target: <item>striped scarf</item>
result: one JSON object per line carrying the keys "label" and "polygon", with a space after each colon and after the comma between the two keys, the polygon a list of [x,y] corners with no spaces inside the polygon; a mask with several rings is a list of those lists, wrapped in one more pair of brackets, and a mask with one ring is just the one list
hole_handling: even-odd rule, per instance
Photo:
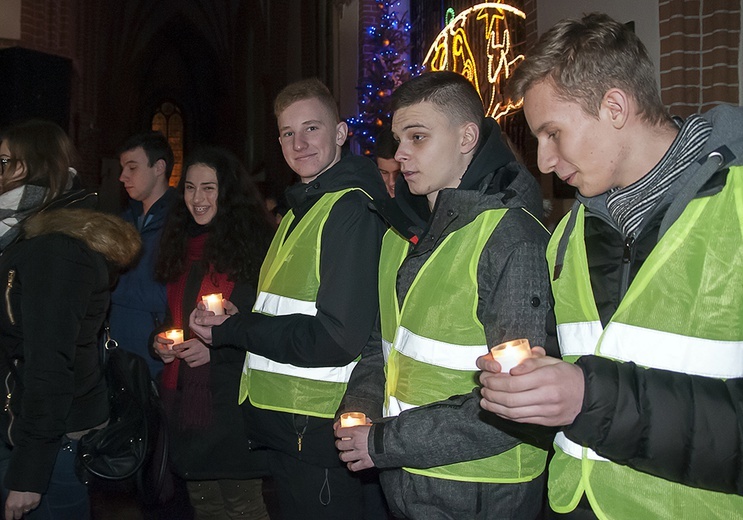
{"label": "striped scarf", "polygon": [[626,237],[634,233],[640,228],[644,218],[664,195],[685,169],[697,159],[712,130],[712,125],[699,115],[692,115],[684,123],[674,141],[658,164],[647,174],[634,183],[624,188],[617,188],[610,190],[606,202],[608,211]]}

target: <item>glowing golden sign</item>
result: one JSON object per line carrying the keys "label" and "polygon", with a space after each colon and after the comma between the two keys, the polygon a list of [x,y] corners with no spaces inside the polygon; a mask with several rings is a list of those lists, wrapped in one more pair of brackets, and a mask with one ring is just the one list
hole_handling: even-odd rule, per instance
{"label": "glowing golden sign", "polygon": [[[474,85],[484,102],[487,115],[497,120],[511,111],[521,107],[523,100],[514,101],[505,98],[502,89],[503,82],[508,78],[513,67],[525,57],[521,54],[516,56],[512,48],[512,33],[508,25],[523,24],[526,16],[523,12],[511,6],[500,3],[482,3],[469,8],[453,18],[439,34],[429,50],[423,64],[426,69],[431,71],[448,70],[462,74]],[[487,62],[486,73],[481,69],[485,69],[485,62]]]}

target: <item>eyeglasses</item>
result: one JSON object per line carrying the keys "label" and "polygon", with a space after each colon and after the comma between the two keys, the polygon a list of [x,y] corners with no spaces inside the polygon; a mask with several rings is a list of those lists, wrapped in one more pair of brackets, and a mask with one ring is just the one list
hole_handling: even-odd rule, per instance
{"label": "eyeglasses", "polygon": [[1,158],[0,159],[0,168],[1,174],[5,173],[6,166],[12,161],[9,157],[3,157]]}

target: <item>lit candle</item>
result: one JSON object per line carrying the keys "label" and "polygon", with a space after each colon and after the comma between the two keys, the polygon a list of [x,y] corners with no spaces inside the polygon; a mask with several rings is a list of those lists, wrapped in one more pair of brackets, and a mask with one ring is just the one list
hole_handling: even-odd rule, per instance
{"label": "lit candle", "polygon": [[172,329],[165,331],[165,337],[173,341],[175,343],[167,345],[170,350],[173,346],[183,342],[184,338],[183,329]]}
{"label": "lit candle", "polygon": [[531,357],[531,351],[528,339],[517,339],[497,345],[491,348],[492,357],[501,364],[501,372],[508,373],[513,368],[518,365],[524,360]]}
{"label": "lit candle", "polygon": [[215,313],[215,315],[224,315],[224,310],[222,300],[223,300],[222,293],[215,293],[202,296],[202,301],[207,309]]}
{"label": "lit candle", "polygon": [[348,412],[341,415],[340,419],[340,423],[341,427],[348,427],[362,425],[366,425],[366,417],[364,413],[360,412]]}

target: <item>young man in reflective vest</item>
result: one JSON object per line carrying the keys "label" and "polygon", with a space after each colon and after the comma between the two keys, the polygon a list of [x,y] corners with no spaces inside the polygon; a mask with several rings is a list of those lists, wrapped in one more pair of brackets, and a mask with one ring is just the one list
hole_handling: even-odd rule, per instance
{"label": "young man in reflective vest", "polygon": [[393,130],[400,144],[396,153],[406,183],[398,183],[395,199],[373,203],[393,227],[385,234],[380,262],[380,333],[371,340],[353,374],[339,412],[359,410],[375,420],[371,426],[336,427],[336,444],[352,472],[375,466],[381,469],[380,480],[393,513],[406,518],[493,518],[534,519],[542,504],[546,451],[499,430],[497,417],[483,412],[478,403],[476,359],[491,346],[520,337],[541,345],[545,340],[545,316],[550,311],[547,266],[544,255],[548,234],[535,217],[542,207],[537,181],[515,158],[503,141],[498,125],[486,116],[476,89],[461,75],[450,72],[427,73],[400,86],[393,95]]}
{"label": "young man in reflective vest", "polygon": [[232,345],[248,351],[239,395],[255,442],[270,448],[271,471],[275,481],[283,519],[347,519],[350,511],[359,507],[362,499],[360,483],[339,461],[334,445],[333,420],[351,372],[373,328],[377,313],[377,265],[385,224],[368,207],[371,198],[386,197],[385,188],[373,162],[367,158],[340,154],[347,135],[347,123],[340,121],[333,96],[319,80],[309,79],[290,84],[278,95],[274,104],[283,156],[302,182],[287,189],[286,196],[291,208],[283,218],[261,268],[257,298],[252,312],[244,308],[239,315],[229,302],[224,302],[228,316],[214,316],[211,311],[197,310],[192,314],[190,327],[212,346]]}
{"label": "young man in reflective vest", "polygon": [[670,117],[660,100],[652,64],[643,45],[628,27],[598,13],[581,19],[563,21],[547,32],[512,77],[509,85],[516,97],[523,96],[526,119],[538,141],[539,170],[554,173],[580,191],[575,206],[556,229],[548,249],[558,335],[563,361],[536,356],[513,370],[510,379],[497,374],[498,364],[488,356],[481,358],[483,407],[513,421],[561,427],[549,471],[549,503],[557,517],[617,519],[739,518],[743,511],[743,317],[743,110],[722,105],[701,116],[696,114],[684,120]]}

